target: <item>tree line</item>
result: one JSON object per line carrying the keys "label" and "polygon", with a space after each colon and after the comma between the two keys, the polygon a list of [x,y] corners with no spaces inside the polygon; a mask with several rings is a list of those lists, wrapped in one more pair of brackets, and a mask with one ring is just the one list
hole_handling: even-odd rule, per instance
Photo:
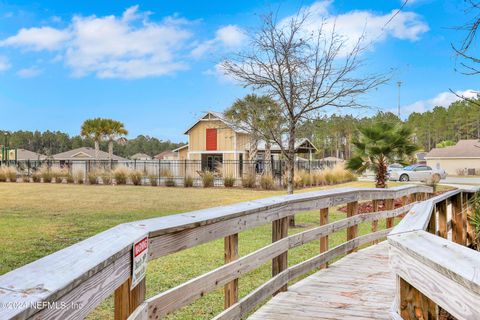
{"label": "tree line", "polygon": [[299,135],[309,138],[319,150],[318,157],[322,158],[331,156],[346,159],[352,158],[352,140],[358,137],[360,128],[379,122],[403,123],[413,131],[413,138],[419,149],[427,152],[436,147],[443,147],[451,145],[462,139],[480,139],[480,109],[477,104],[480,103],[480,98],[476,99],[462,100],[454,102],[447,107],[438,106],[423,113],[413,112],[406,120],[402,120],[396,115],[390,112],[380,112],[370,117],[356,117],[352,115],[340,115],[336,114],[316,118],[305,121],[299,129]]}
{"label": "tree line", "polygon": [[[75,135],[71,136],[66,133],[58,131],[24,131],[24,130],[9,132],[4,130],[0,132],[0,145],[4,145],[6,141],[9,148],[20,148],[40,153],[48,156],[81,147],[94,147],[94,141],[92,138]],[[139,135],[133,139],[120,139],[113,141],[113,146],[114,154],[127,158],[137,153],[144,153],[153,156],[163,151],[175,149],[184,144],[173,142],[169,140],[162,140],[146,135]],[[104,151],[108,151],[108,141],[100,141],[100,149]],[[7,137],[4,133],[8,133]]]}

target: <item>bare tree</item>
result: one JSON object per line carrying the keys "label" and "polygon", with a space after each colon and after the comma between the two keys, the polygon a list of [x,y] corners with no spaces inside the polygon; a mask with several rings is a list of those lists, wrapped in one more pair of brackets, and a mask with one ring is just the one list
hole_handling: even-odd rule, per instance
{"label": "bare tree", "polygon": [[287,189],[289,194],[293,193],[293,188],[296,134],[298,126],[306,119],[321,109],[328,107],[350,108],[363,106],[357,101],[358,96],[386,82],[387,78],[380,74],[359,75],[359,70],[363,63],[360,57],[365,49],[362,45],[363,36],[352,45],[348,39],[338,34],[333,26],[322,23],[314,30],[307,30],[310,24],[308,12],[303,11],[293,17],[279,23],[272,13],[262,18],[262,26],[251,38],[251,43],[247,51],[235,54],[232,58],[223,62],[222,66],[225,72],[247,87],[251,87],[273,97],[279,105],[285,120],[287,144],[282,141],[282,137],[274,137],[287,163],[288,180]]}
{"label": "bare tree", "polygon": [[480,57],[476,57],[471,53],[472,45],[475,41],[478,29],[480,25],[480,2],[473,0],[464,0],[467,5],[465,12],[467,15],[473,13],[474,17],[464,25],[456,28],[461,31],[466,32],[466,34],[463,40],[459,46],[452,44],[451,45],[457,56],[460,60],[459,64],[461,65],[462,70],[455,69],[467,75],[476,75],[480,73],[479,65],[480,63]]}

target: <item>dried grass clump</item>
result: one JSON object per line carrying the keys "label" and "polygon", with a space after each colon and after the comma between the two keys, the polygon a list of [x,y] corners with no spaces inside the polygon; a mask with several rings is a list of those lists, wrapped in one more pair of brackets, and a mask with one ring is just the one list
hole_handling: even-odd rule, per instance
{"label": "dried grass clump", "polygon": [[43,181],[43,183],[51,183],[52,181],[52,175],[51,168],[50,168],[47,166],[43,166],[40,170],[40,175]]}
{"label": "dried grass clump", "polygon": [[190,176],[186,176],[184,179],[184,187],[193,187],[193,178]]}
{"label": "dried grass clump", "polygon": [[242,186],[245,188],[255,188],[256,184],[256,178],[255,174],[251,173],[247,173],[245,174],[244,174],[241,180],[242,182]]}
{"label": "dried grass clump", "polygon": [[274,180],[272,176],[268,174],[265,174],[261,176],[260,181],[260,187],[265,190],[271,190],[275,188],[275,185]]}
{"label": "dried grass clump", "polygon": [[119,166],[121,167],[117,167],[113,172],[113,176],[117,185],[125,185],[130,174],[130,172],[131,170],[125,167]]}
{"label": "dried grass clump", "polygon": [[129,175],[129,176],[131,180],[133,185],[137,185],[135,186],[141,185],[143,176],[143,172],[139,170],[132,170]]}
{"label": "dried grass clump", "polygon": [[75,180],[77,184],[84,184],[85,182],[85,176],[83,171],[76,171],[74,175],[74,180]]}
{"label": "dried grass clump", "polygon": [[12,167],[4,167],[3,169],[7,178],[10,182],[16,182],[17,176],[17,172],[16,168]]}
{"label": "dried grass clump", "polygon": [[151,186],[157,186],[158,184],[158,180],[156,175],[150,174],[148,177],[149,182]]}
{"label": "dried grass clump", "polygon": [[227,176],[225,177],[224,178],[224,186],[228,188],[230,188],[234,186],[235,182],[235,178],[232,176]]}
{"label": "dried grass clump", "polygon": [[100,172],[100,176],[103,185],[111,185],[112,181],[112,172],[110,171],[104,170]]}
{"label": "dried grass clump", "polygon": [[63,177],[64,177],[68,175],[68,171],[65,169],[54,167],[55,168],[51,168],[51,172],[52,180],[57,183],[62,183],[63,181]]}
{"label": "dried grass clump", "polygon": [[90,185],[94,185],[98,184],[98,180],[99,174],[96,170],[92,170],[88,172],[88,177],[87,175],[88,182]]}
{"label": "dried grass clump", "polygon": [[213,172],[206,170],[208,171],[203,171],[201,176],[202,180],[202,183],[204,188],[213,187],[214,185],[214,179],[215,177]]}

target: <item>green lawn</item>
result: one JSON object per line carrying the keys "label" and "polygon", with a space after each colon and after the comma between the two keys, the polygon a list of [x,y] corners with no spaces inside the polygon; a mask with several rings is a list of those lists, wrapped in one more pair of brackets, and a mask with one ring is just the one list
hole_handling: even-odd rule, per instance
{"label": "green lawn", "polygon": [[[162,216],[199,209],[283,194],[285,191],[262,191],[239,189],[164,188],[160,187],[63,185],[52,184],[0,183],[1,204],[0,209],[0,275],[123,222]],[[223,261],[223,239],[215,241],[162,258],[150,263],[147,278],[147,296],[151,296],[222,265]],[[175,319],[201,319],[210,318],[222,310],[223,304],[222,289],[207,295],[192,305],[181,310],[171,317]],[[265,225],[240,234],[239,250],[242,256],[271,242],[271,225]],[[240,296],[245,295],[270,277],[270,266],[268,264],[240,278]],[[290,251],[289,256],[289,265],[294,264],[318,254],[319,242],[313,242]],[[318,225],[318,210],[297,215],[297,223],[302,227],[290,229],[290,233],[296,233]],[[90,319],[107,319],[113,317],[112,299],[109,299],[90,315]],[[330,247],[345,242],[345,230],[330,236]],[[373,187],[373,182],[352,182],[334,187],[354,186],[359,187]],[[346,216],[332,209],[330,216],[331,221],[338,220]],[[360,226],[360,234],[368,233],[371,226],[367,223]],[[382,221],[380,228],[385,227]]]}

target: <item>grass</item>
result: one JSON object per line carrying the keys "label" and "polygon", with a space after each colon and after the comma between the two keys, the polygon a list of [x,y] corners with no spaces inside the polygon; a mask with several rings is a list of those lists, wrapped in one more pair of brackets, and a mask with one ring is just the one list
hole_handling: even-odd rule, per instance
{"label": "grass", "polygon": [[[123,186],[95,186],[55,184],[0,183],[0,191],[2,198],[0,209],[0,275],[123,222],[163,216],[188,211],[283,194],[284,191],[262,191],[246,189],[204,188],[170,188]],[[150,263],[147,278],[147,293],[148,297],[177,285],[223,264],[223,238],[154,261]],[[195,303],[181,310],[169,318],[176,319],[201,319],[210,318],[222,310],[223,304],[223,290],[217,290],[205,296]],[[266,245],[271,242],[271,225],[266,225],[240,233],[239,251],[242,256]],[[268,264],[240,278],[240,296],[244,296],[269,278],[271,266]],[[313,242],[290,251],[289,258],[290,265],[300,262],[318,253],[318,242]],[[299,214],[296,219],[299,228],[291,228],[289,232],[293,234],[318,225],[319,216],[317,211]],[[110,297],[90,315],[88,319],[106,319],[113,318],[113,303]],[[345,231],[341,231],[329,237],[330,247],[335,246],[345,241]],[[350,182],[333,187],[373,187],[373,182]],[[344,218],[345,214],[331,209],[330,222]],[[369,233],[370,225],[366,222],[359,227],[360,234]],[[329,187],[303,189],[305,190],[333,188]]]}

